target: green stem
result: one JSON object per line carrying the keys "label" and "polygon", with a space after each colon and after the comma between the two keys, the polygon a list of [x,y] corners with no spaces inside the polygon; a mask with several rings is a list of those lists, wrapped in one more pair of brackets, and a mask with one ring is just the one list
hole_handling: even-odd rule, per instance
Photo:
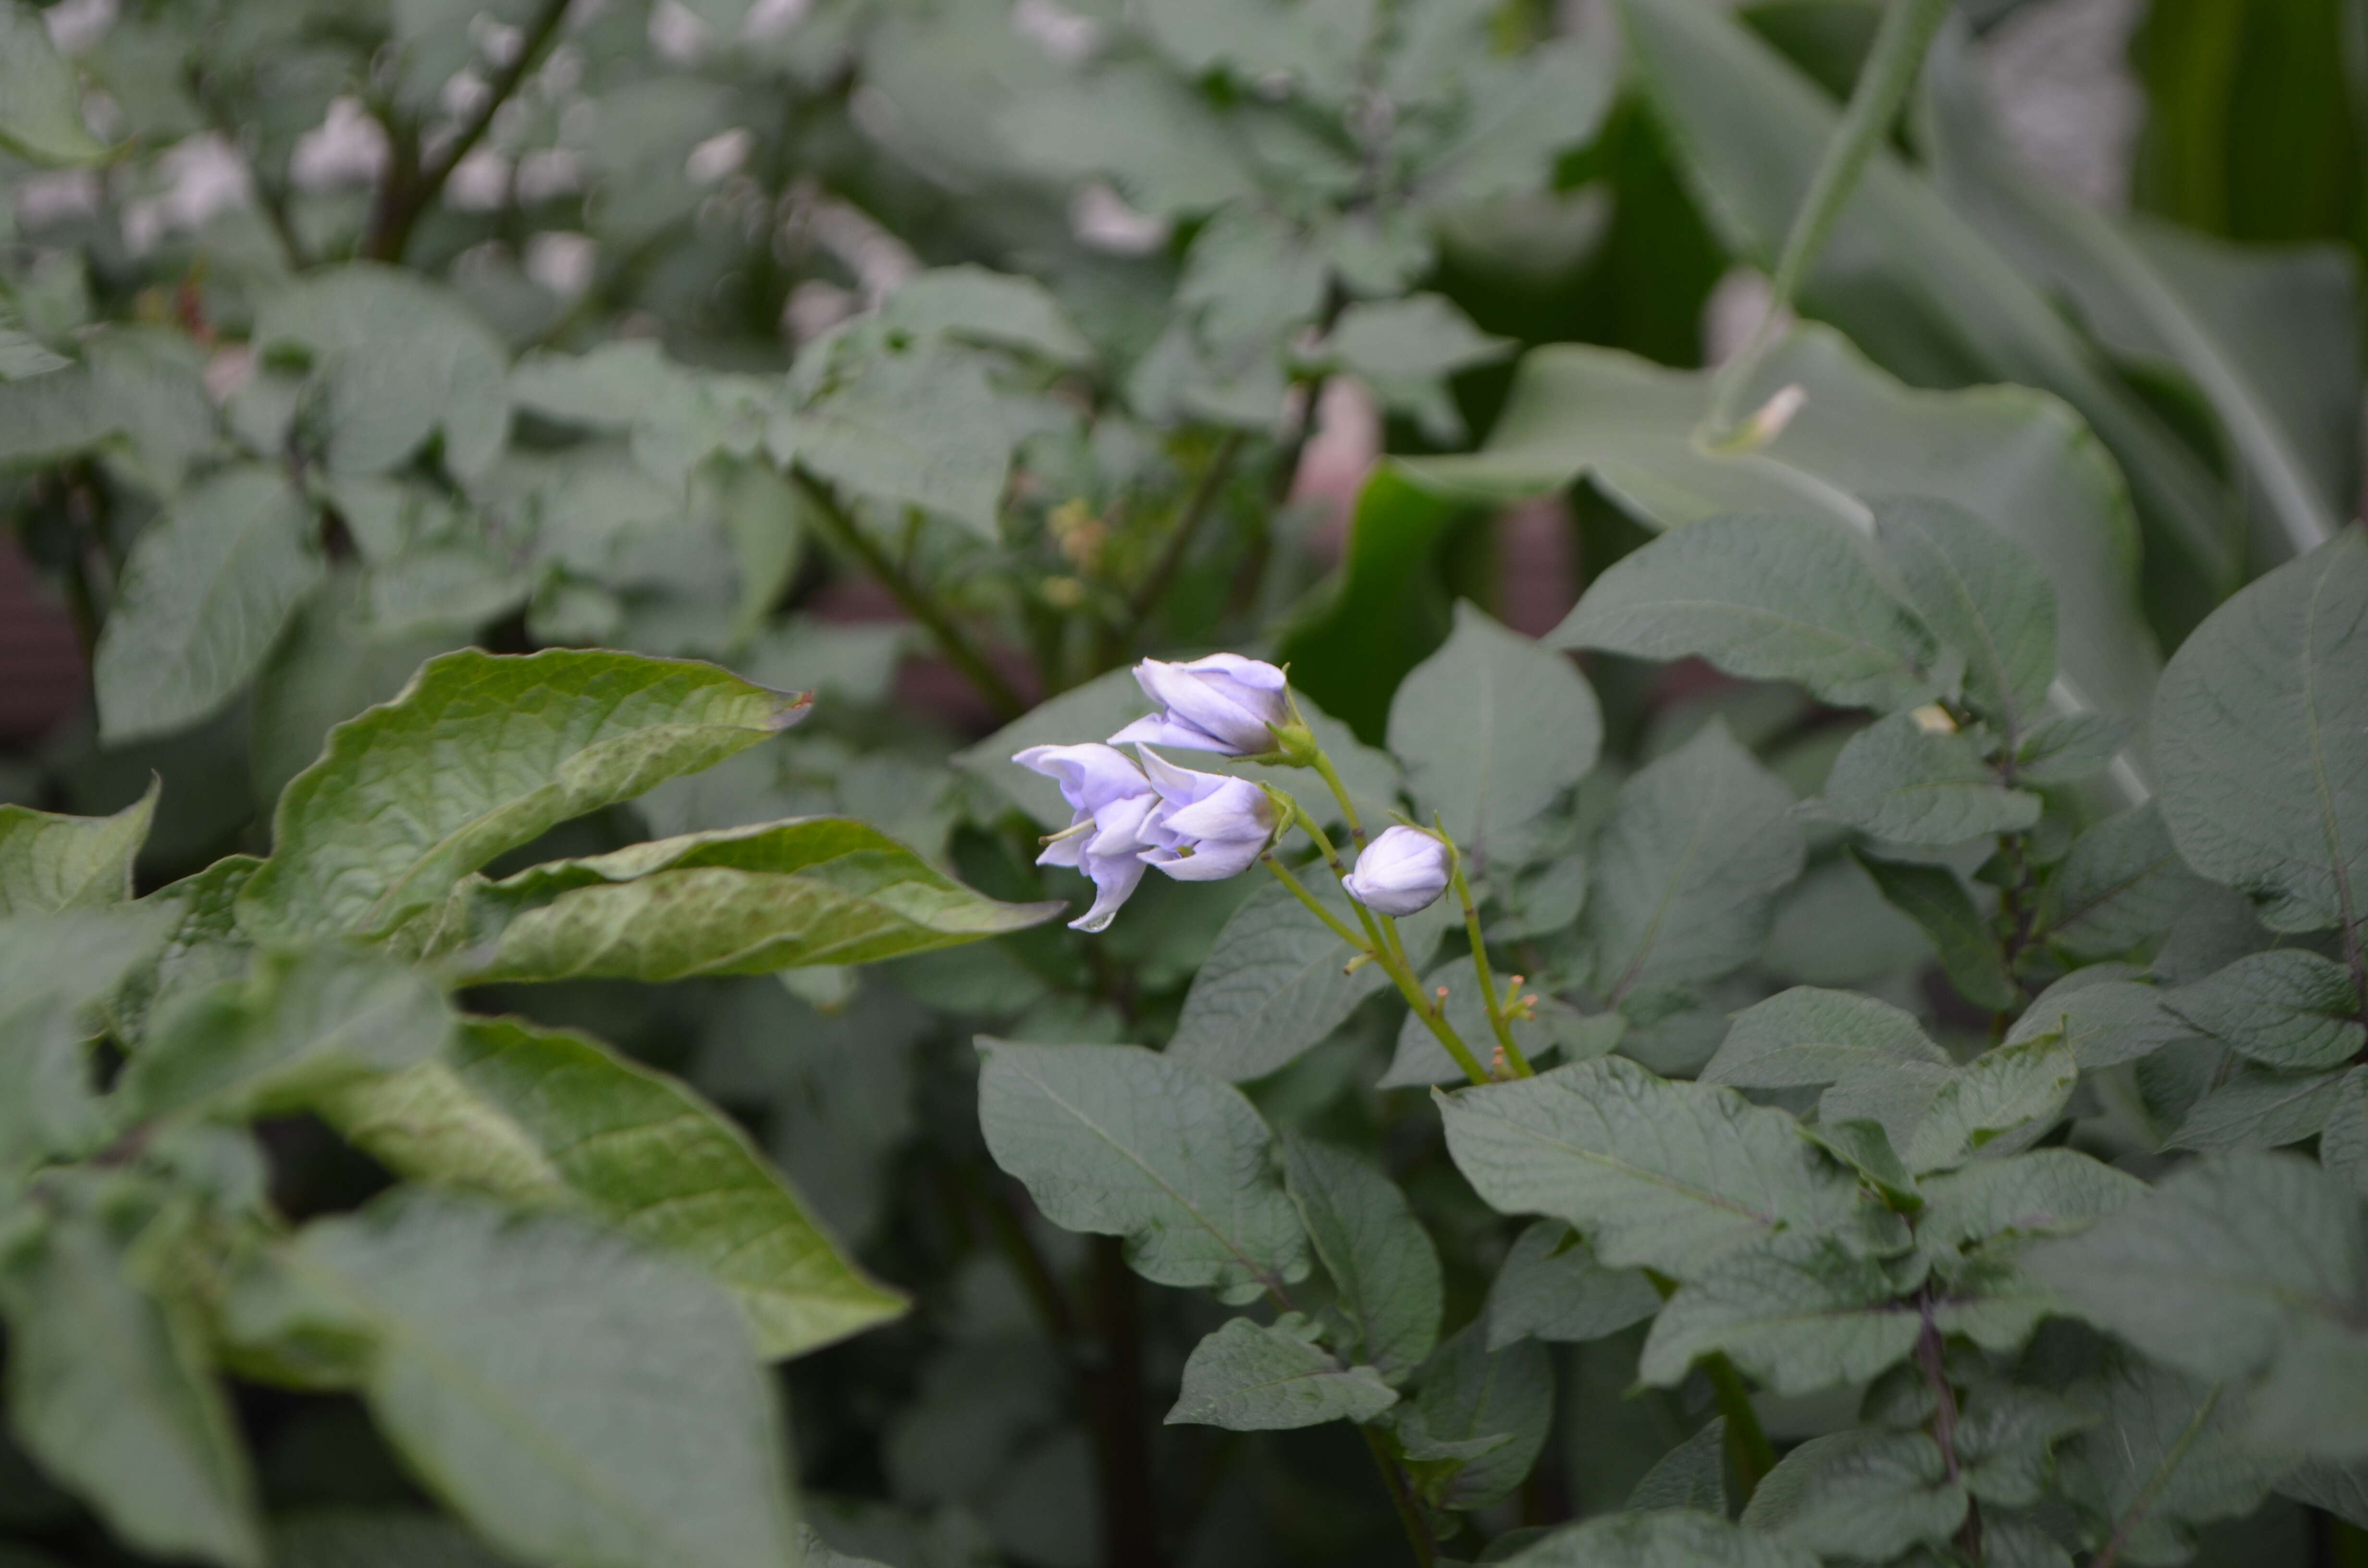
{"label": "green stem", "polygon": [[1203,472],[1153,567],[1127,600],[1125,640],[1130,643],[1138,642],[1161,597],[1183,562],[1203,520],[1212,512],[1244,445],[1246,436],[1236,429],[1224,436]]}
{"label": "green stem", "polygon": [[1437,1547],[1402,1469],[1388,1452],[1374,1427],[1359,1426],[1375,1463],[1420,1568],[1431,1568],[1437,1558]]}
{"label": "green stem", "polygon": [[910,617],[928,630],[947,659],[961,670],[1003,721],[1019,717],[1029,706],[1009,682],[969,641],[940,606],[901,571],[853,519],[829,488],[801,467],[791,465],[790,478],[809,503],[811,514],[835,543],[855,558],[884,585]]}
{"label": "green stem", "polygon": [[1462,856],[1452,841],[1448,841],[1452,884],[1459,900],[1471,948],[1471,956],[1490,1026],[1507,1062],[1520,1078],[1535,1076],[1534,1070],[1513,1038],[1486,953],[1475,906],[1463,869]]}
{"label": "green stem", "polygon": [[1746,348],[1718,377],[1707,426],[1713,442],[1725,443],[1734,438],[1735,402],[1776,340],[1778,324],[1832,233],[1869,160],[1890,131],[1952,0],[1890,0],[1841,120],[1825,149],[1807,194],[1790,228],[1773,276],[1768,310]]}
{"label": "green stem", "polygon": [[1367,841],[1358,811],[1346,787],[1327,756],[1319,748],[1316,752],[1313,766],[1326,785],[1340,807],[1353,841],[1360,852],[1366,846]]}
{"label": "green stem", "polygon": [[1713,1387],[1718,1407],[1726,1420],[1727,1445],[1746,1502],[1777,1461],[1773,1447],[1760,1424],[1739,1372],[1723,1353],[1713,1353],[1699,1363]]}
{"label": "green stem", "polygon": [[1272,852],[1261,857],[1264,864],[1292,894],[1356,951],[1379,962],[1381,956],[1373,946],[1333,915],[1281,862]]}

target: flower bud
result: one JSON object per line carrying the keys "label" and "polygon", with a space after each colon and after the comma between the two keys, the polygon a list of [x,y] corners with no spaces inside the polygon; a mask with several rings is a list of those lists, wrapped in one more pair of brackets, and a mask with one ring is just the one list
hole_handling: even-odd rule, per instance
{"label": "flower bud", "polygon": [[1181,768],[1146,750],[1139,750],[1145,771],[1160,799],[1142,824],[1141,835],[1147,845],[1140,859],[1178,881],[1213,881],[1227,879],[1249,868],[1269,847],[1282,815],[1266,790],[1247,780]]}
{"label": "flower bud", "polygon": [[1345,890],[1360,903],[1378,914],[1394,916],[1412,915],[1438,899],[1451,880],[1449,846],[1434,834],[1411,826],[1396,825],[1384,830],[1361,853],[1353,870],[1342,880]]}
{"label": "flower bud", "polygon": [[1292,722],[1283,671],[1274,665],[1230,653],[1218,653],[1182,665],[1145,659],[1135,667],[1135,677],[1146,695],[1161,705],[1161,710],[1127,726],[1110,738],[1111,744],[1155,744],[1233,756],[1263,755],[1277,749],[1276,731]]}

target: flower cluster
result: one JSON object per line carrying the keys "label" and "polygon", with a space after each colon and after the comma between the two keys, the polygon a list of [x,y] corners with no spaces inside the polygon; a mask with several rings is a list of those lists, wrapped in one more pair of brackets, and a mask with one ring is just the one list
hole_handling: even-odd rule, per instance
{"label": "flower cluster", "polygon": [[[1152,744],[1305,766],[1315,756],[1310,733],[1292,709],[1283,671],[1271,665],[1222,653],[1183,665],[1145,659],[1134,670],[1137,682],[1161,708],[1101,743],[1031,746],[1014,755],[1014,762],[1054,779],[1075,815],[1069,826],[1048,840],[1037,864],[1076,868],[1096,885],[1094,904],[1072,927],[1089,932],[1104,930],[1152,866],[1177,881],[1223,881],[1248,869],[1266,853],[1288,820],[1287,797],[1248,780],[1180,767],[1148,748]],[[1360,902],[1387,915],[1414,913],[1438,897],[1449,881],[1447,848],[1436,836],[1417,828],[1393,826],[1368,849],[1343,885]],[[1133,758],[1115,748],[1132,744]]]}

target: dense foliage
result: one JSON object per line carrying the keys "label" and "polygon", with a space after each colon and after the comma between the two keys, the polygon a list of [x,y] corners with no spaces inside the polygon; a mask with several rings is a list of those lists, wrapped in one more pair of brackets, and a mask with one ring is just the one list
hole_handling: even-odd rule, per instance
{"label": "dense foliage", "polygon": [[[2368,1561],[2368,546],[2359,522],[2360,8],[2332,0],[2154,0],[2133,50],[2148,96],[2130,215],[2108,215],[2025,169],[1984,85],[1984,54],[2041,7],[2003,0],[1632,0],[1563,11],[1516,0],[0,0],[0,515],[84,640],[89,713],[0,763],[0,1568],[190,1561],[233,1568],[984,1568],[1493,1561],[1545,1568],[2351,1564]],[[1759,328],[1704,369],[1704,302],[1737,263],[1770,278]],[[1360,475],[1344,538],[1324,474]]]}

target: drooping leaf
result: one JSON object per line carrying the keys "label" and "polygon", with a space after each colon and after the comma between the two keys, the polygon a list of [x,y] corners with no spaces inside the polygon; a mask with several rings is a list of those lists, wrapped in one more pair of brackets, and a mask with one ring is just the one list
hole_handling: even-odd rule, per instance
{"label": "drooping leaf", "polygon": [[2361,1528],[2368,1528],[2368,1463],[2340,1464],[2324,1460],[2304,1464],[2279,1479],[2276,1489],[2283,1494],[2324,1510]]}
{"label": "drooping leaf", "polygon": [[145,1289],[126,1256],[140,1222],[141,1199],[97,1184],[78,1178],[71,1190],[72,1209],[16,1243],[0,1267],[0,1300],[9,1329],[8,1413],[12,1430],[47,1471],[89,1502],[112,1530],[147,1553],[200,1558],[231,1568],[258,1568],[265,1560],[253,1481],[228,1404],[207,1363],[202,1329],[182,1305]]}
{"label": "drooping leaf", "polygon": [[897,1316],[905,1303],[852,1263],[793,1191],[730,1120],[675,1079],[641,1065],[587,1037],[507,1019],[473,1019],[462,1028],[446,1060],[381,1081],[355,1085],[322,1098],[320,1108],[347,1139],[389,1167],[414,1179],[489,1193],[523,1204],[581,1204],[651,1250],[701,1270],[732,1291],[748,1318],[758,1351],[769,1358],[800,1355]]}
{"label": "drooping leaf", "polygon": [[453,881],[561,822],[640,793],[665,778],[699,770],[776,734],[806,715],[807,698],[759,688],[711,665],[599,651],[552,650],[519,657],[462,650],[428,662],[397,699],[336,727],[322,758],[289,786],[275,814],[272,855],[249,881],[237,903],[241,926],[260,933],[308,937],[327,931],[381,935],[443,902]]}
{"label": "drooping leaf", "polygon": [[1592,1248],[1559,1221],[1539,1221],[1525,1228],[1513,1245],[1490,1289],[1487,1310],[1488,1345],[1494,1350],[1525,1335],[1555,1342],[1580,1342],[1604,1337],[1659,1312],[1662,1299],[1641,1270],[1608,1268],[1597,1260]]}
{"label": "drooping leaf", "polygon": [[2038,726],[2055,670],[2056,619],[2054,591],[2040,562],[2011,538],[1964,506],[1933,496],[1882,498],[1873,506],[1875,535],[1902,582],[1908,602],[1944,647],[1964,658],[1966,697],[1976,711],[1993,722],[2010,745]]}
{"label": "drooping leaf", "polygon": [[1813,1568],[1818,1558],[1803,1548],[1732,1524],[1723,1517],[1688,1508],[1615,1515],[1559,1530],[1506,1560],[1508,1568]]}
{"label": "drooping leaf", "polygon": [[1414,1407],[1399,1416],[1399,1433],[1408,1459],[1417,1462],[1417,1483],[1442,1506],[1460,1510],[1484,1506],[1508,1494],[1529,1474],[1545,1443],[1553,1414],[1554,1387],[1553,1363],[1542,1344],[1522,1339],[1496,1351],[1488,1347],[1484,1325],[1474,1322],[1442,1342],[1420,1372]]}
{"label": "drooping leaf", "polygon": [[872,962],[1002,934],[1050,920],[1064,909],[1058,902],[1009,905],[988,898],[940,873],[895,841],[859,822],[838,818],[809,818],[659,840],[586,858],[548,862],[496,882],[463,882],[438,945],[466,944],[466,970],[475,982],[613,978],[659,983],[701,975],[763,973],[798,966]]}
{"label": "drooping leaf", "polygon": [[94,676],[104,739],[115,744],[186,727],[216,712],[256,672],[302,599],[322,580],[324,568],[312,543],[314,511],[278,468],[256,464],[226,469],[190,486],[136,540],[97,649]]}
{"label": "drooping leaf", "polygon": [[1789,1452],[1763,1480],[1744,1509],[1742,1524],[1817,1554],[1864,1562],[1886,1562],[1919,1544],[1943,1542],[1954,1532],[1969,1506],[1963,1485],[1948,1477],[1943,1457],[1935,1440],[1924,1434],[1853,1430],[1814,1437]]}
{"label": "drooping leaf", "polygon": [[1637,1367],[1641,1381],[1668,1387],[1679,1382],[1701,1358],[1719,1351],[1774,1393],[1797,1393],[1870,1379],[1908,1356],[1922,1327],[1915,1309],[1897,1300],[1898,1290],[1879,1261],[1856,1256],[1829,1237],[1785,1234],[1725,1254],[1680,1288],[1656,1317]]}
{"label": "drooping leaf", "polygon": [[1449,835],[1464,852],[1485,864],[1492,848],[1513,830],[1532,818],[1593,767],[1601,738],[1601,720],[1593,694],[1568,659],[1508,630],[1465,601],[1458,601],[1455,631],[1442,648],[1406,676],[1392,700],[1388,746],[1409,769],[1409,786],[1425,816],[1436,812]]}
{"label": "drooping leaf", "polygon": [[1162,1285],[1212,1287],[1229,1299],[1253,1299],[1266,1284],[1300,1278],[1308,1268],[1307,1239],[1273,1166],[1272,1136],[1247,1097],[1186,1062],[1133,1047],[1041,1046],[982,1040],[981,1128],[996,1164],[1024,1182],[1046,1216],[1066,1229],[1125,1236],[1129,1261],[1144,1277]]}
{"label": "drooping leaf", "polygon": [[1502,1212],[1550,1214],[1580,1229],[1607,1265],[1654,1268],[1683,1281],[1700,1276],[1720,1254],[1786,1229],[1861,1237],[1870,1223],[1855,1179],[1798,1137],[1790,1115],[1751,1105],[1734,1090],[1664,1080],[1626,1058],[1605,1057],[1523,1079],[1440,1097],[1450,1151],[1480,1196]]}
{"label": "drooping leaf", "polygon": [[0,6],[0,148],[39,165],[71,165],[95,163],[108,152],[85,125],[74,68],[60,56],[38,11],[18,0]]}
{"label": "drooping leaf", "polygon": [[2038,821],[2042,803],[2038,796],[2006,785],[1969,736],[1926,730],[1911,713],[1886,717],[1852,737],[1835,762],[1816,807],[1820,814],[1879,838],[1914,846],[1952,846],[1982,836],[2027,829]]}
{"label": "drooping leaf", "polygon": [[1237,1317],[1201,1340],[1185,1364],[1178,1400],[1165,1418],[1167,1424],[1205,1424],[1240,1431],[1297,1428],[1341,1419],[1366,1422],[1398,1402],[1397,1396],[1372,1366],[1343,1367],[1330,1355],[1284,1324],[1263,1324]]}
{"label": "drooping leaf", "polygon": [[153,786],[137,802],[110,816],[91,818],[59,815],[16,805],[0,805],[0,919],[107,906],[128,901],[131,897],[133,863],[147,836],[161,784]]}
{"label": "drooping leaf", "polygon": [[361,1390],[377,1422],[422,1480],[496,1547],[518,1559],[578,1568],[632,1568],[660,1561],[690,1568],[774,1568],[791,1559],[792,1520],[774,1398],[730,1298],[687,1269],[566,1214],[515,1214],[478,1202],[410,1190],[349,1217],[314,1222],[275,1257],[290,1288],[264,1300],[240,1324],[248,1336],[318,1328],[351,1336],[361,1347]]}
{"label": "drooping leaf", "polygon": [[1915,921],[1931,941],[1951,981],[1967,1000],[1983,1006],[2002,1010],[2015,1006],[2021,995],[2006,969],[1999,945],[1963,882],[1945,867],[1896,861],[1852,853],[1873,880],[1887,902]]}
{"label": "drooping leaf", "polygon": [[1798,681],[1835,705],[1900,709],[1932,696],[1935,650],[1925,628],[1885,591],[1840,526],[1814,516],[1770,513],[1707,518],[1675,530],[1617,562],[1595,580],[1577,608],[1546,640],[1549,646],[1600,649],[1656,660],[1697,655],[1735,676]]}
{"label": "drooping leaf", "polygon": [[1790,793],[1714,721],[1685,746],[1641,769],[1628,780],[1598,837],[1582,929],[1594,946],[1597,989],[1615,1003],[1629,997],[1645,998],[1722,975],[1755,956],[1765,939],[1776,892],[1798,876],[1804,851]]}
{"label": "drooping leaf", "polygon": [[1715,1416],[1658,1460],[1631,1491],[1623,1507],[1629,1512],[1688,1509],[1722,1517],[1727,1514],[1725,1416]]}
{"label": "drooping leaf", "polygon": [[2283,949],[2244,957],[2213,974],[2166,994],[2163,1006],[2199,1030],[2262,1065],[2284,1071],[2320,1070],[2339,1065],[2358,1055],[2368,1034],[2361,1016],[2368,1002],[2360,994],[2355,977],[2341,965],[2305,949]]}
{"label": "drooping leaf", "polygon": [[2229,600],[2184,642],[2165,671],[2155,703],[2154,739],[2161,773],[2161,812],[2180,853],[2195,870],[2249,894],[2271,929],[2295,931],[2356,926],[2368,915],[2360,890],[2368,886],[2368,528],[2350,525],[2318,551],[2269,573]]}
{"label": "drooping leaf", "polygon": [[1335,1304],[1354,1335],[1349,1348],[1357,1361],[1370,1364],[1393,1381],[1428,1356],[1437,1338],[1444,1301],[1436,1247],[1388,1176],[1352,1155],[1293,1132],[1284,1142],[1286,1187],[1336,1293]]}

